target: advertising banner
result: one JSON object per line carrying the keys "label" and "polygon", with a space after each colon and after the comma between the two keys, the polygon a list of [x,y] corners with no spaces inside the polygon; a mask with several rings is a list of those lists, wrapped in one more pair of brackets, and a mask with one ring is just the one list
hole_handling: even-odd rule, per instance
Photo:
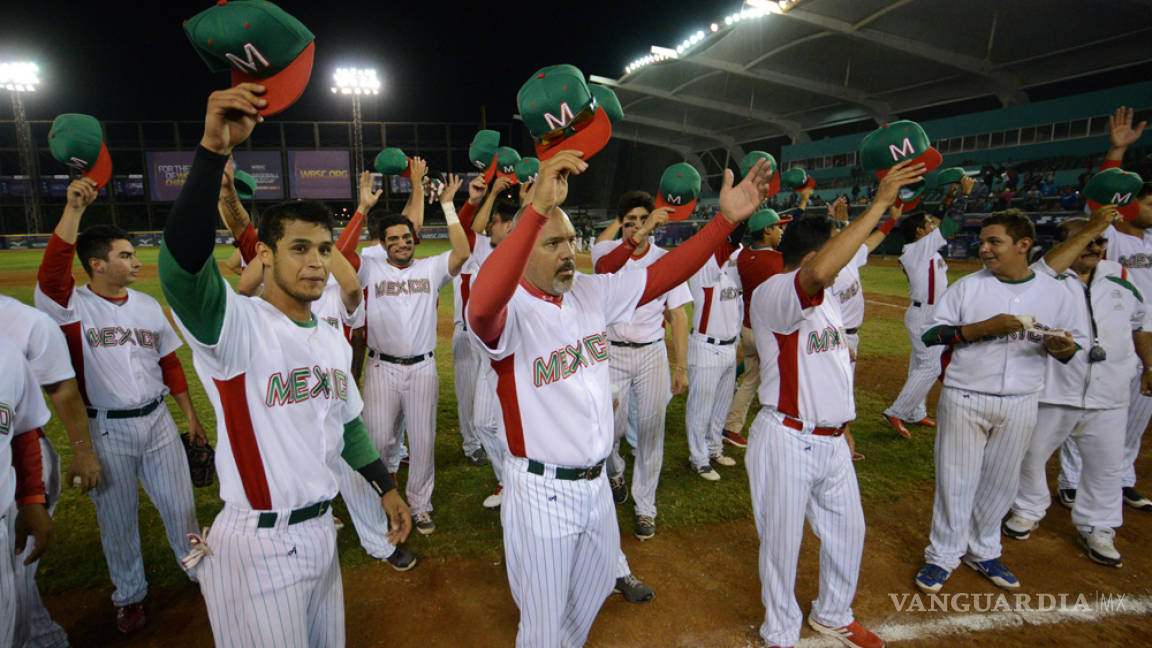
{"label": "advertising banner", "polygon": [[352,182],[350,178],[350,164],[348,151],[312,151],[289,151],[288,156],[291,179],[291,187],[290,198],[325,199],[352,199]]}
{"label": "advertising banner", "polygon": [[194,156],[193,151],[161,151],[161,152],[146,152],[147,169],[152,201],[174,201],[178,196],[184,184]]}
{"label": "advertising banner", "polygon": [[281,155],[279,151],[233,151],[233,157],[237,168],[247,172],[255,178],[257,186],[254,198],[258,200],[282,200],[284,196],[284,185]]}

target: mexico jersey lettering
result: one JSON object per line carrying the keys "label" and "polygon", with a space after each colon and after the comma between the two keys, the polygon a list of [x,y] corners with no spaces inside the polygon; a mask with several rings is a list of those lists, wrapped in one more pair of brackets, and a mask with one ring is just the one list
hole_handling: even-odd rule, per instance
{"label": "mexico jersey lettering", "polygon": [[762,406],[820,427],[838,427],[854,419],[853,373],[839,305],[828,289],[809,298],[799,286],[798,270],[770,277],[756,289],[751,301],[751,322],[761,366],[761,381],[758,393]]}
{"label": "mexico jersey lettering", "polygon": [[196,369],[215,412],[218,437],[216,466],[220,479],[220,496],[225,502],[245,509],[266,510],[294,509],[336,496],[337,478],[343,447],[343,426],[357,417],[363,406],[350,369],[352,349],[336,329],[315,319],[305,324],[294,322],[265,300],[237,295],[228,285],[224,318],[218,342],[211,346],[202,344],[189,334]]}
{"label": "mexico jersey lettering", "polygon": [[611,275],[589,275],[577,272],[571,289],[559,297],[549,296],[522,282],[509,302],[502,336],[490,348],[470,330],[473,341],[490,357],[503,416],[507,446],[512,455],[564,466],[589,466],[607,458],[613,443],[613,413],[606,339],[610,325],[631,319],[648,277],[644,271],[625,270]]}
{"label": "mexico jersey lettering", "polygon": [[1141,237],[1132,236],[1120,232],[1110,225],[1103,234],[1109,241],[1104,258],[1116,261],[1127,270],[1125,278],[1133,283],[1143,296],[1152,293],[1152,238],[1146,234]]}
{"label": "mexico jersey lettering", "polygon": [[947,288],[948,284],[947,271],[947,264],[938,251],[947,241],[938,227],[917,241],[904,245],[898,261],[909,282],[909,300],[926,305],[934,305]]}
{"label": "mexico jersey lettering", "polygon": [[742,326],[751,327],[750,316],[750,308],[752,296],[757,288],[768,278],[782,271],[783,265],[781,254],[774,249],[745,247],[740,252],[737,257],[737,267],[744,303],[743,319]]}
{"label": "mexico jersey lettering", "polygon": [[452,279],[448,271],[450,251],[435,256],[415,259],[407,268],[399,268],[389,263],[383,254],[363,256],[359,272],[360,281],[367,291],[366,321],[368,326],[367,343],[372,350],[399,357],[408,357],[428,353],[434,350],[436,342],[437,304],[440,289]]}
{"label": "mexico jersey lettering", "polygon": [[341,297],[341,290],[339,284],[331,274],[327,283],[320,297],[312,305],[312,311],[318,320],[338,330],[347,340],[352,329],[359,328],[365,325],[365,303],[363,299],[354,312],[348,313]]}
{"label": "mexico jersey lettering", "polygon": [[[0,335],[0,510],[8,511],[14,500],[16,485],[15,471],[12,467],[12,454],[11,443],[14,436],[43,426],[48,422],[50,415],[36,379],[22,352],[10,338]],[[8,560],[8,555],[2,558]]]}
{"label": "mexico jersey lettering", "polygon": [[860,279],[860,267],[867,264],[869,251],[866,245],[861,245],[857,253],[839,273],[831,289],[840,306],[844,328],[858,328],[862,323],[865,310],[865,302]]}
{"label": "mexico jersey lettering", "polygon": [[[940,325],[959,326],[981,322],[1001,313],[1035,316],[1038,323],[1052,329],[1063,329],[1071,332],[1077,343],[1086,348],[1088,342],[1076,314],[1076,305],[1065,290],[1052,277],[1039,273],[1019,282],[1004,282],[985,269],[961,278],[947,290],[938,302],[932,320],[926,329]],[[1043,385],[1047,354],[1042,345],[1044,335],[1028,332],[1020,332],[1005,336],[955,345],[944,353],[944,384],[949,387],[998,395],[1021,395],[1039,392]]]}
{"label": "mexico jersey lettering", "polygon": [[[666,309],[673,309],[693,301],[688,287],[682,284],[637,309],[630,321],[619,323],[608,328],[609,339],[619,341],[641,343],[653,342],[664,338],[664,313]],[[630,257],[619,272],[646,268],[668,252],[652,243],[641,257]],[[621,241],[603,241],[596,244],[591,251],[591,258],[593,266],[604,256],[617,247]]]}
{"label": "mexico jersey lettering", "polygon": [[464,263],[459,274],[452,279],[454,304],[454,323],[458,324],[463,322],[464,309],[471,292],[471,283],[480,266],[491,252],[490,238],[484,235],[475,234],[475,242],[470,256]]}
{"label": "mexico jersey lettering", "polygon": [[5,335],[13,341],[28,361],[39,385],[53,384],[75,377],[75,372],[71,364],[66,340],[60,328],[45,314],[9,296],[0,295],[0,320],[5,324],[0,329],[0,335]]}
{"label": "mexico jersey lettering", "polygon": [[48,315],[64,332],[73,366],[85,401],[94,407],[109,409],[133,409],[153,401],[167,393],[158,360],[179,348],[182,344],[158,302],[149,295],[128,288],[127,300],[119,301],[108,300],[94,293],[88,285],[72,290],[64,307],[46,295],[37,284],[34,294],[34,301],[37,308]]}
{"label": "mexico jersey lettering", "polygon": [[693,330],[700,334],[722,340],[730,339],[740,334],[743,312],[743,302],[734,263],[729,259],[725,259],[723,269],[718,264],[714,255],[689,280],[688,284],[694,304],[693,311]]}

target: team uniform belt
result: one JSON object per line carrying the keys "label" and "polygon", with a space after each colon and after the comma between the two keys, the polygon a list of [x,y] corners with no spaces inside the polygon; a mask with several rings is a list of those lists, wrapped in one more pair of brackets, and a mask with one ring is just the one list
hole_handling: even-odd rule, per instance
{"label": "team uniform belt", "polygon": [[[288,525],[293,525],[319,517],[329,510],[331,502],[326,500],[307,506],[293,510],[288,513]],[[259,514],[257,524],[257,528],[274,528],[281,513],[265,511]]]}
{"label": "team uniform belt", "polygon": [[917,307],[918,308],[922,306],[922,303],[918,301],[912,301],[911,304],[913,307]]}
{"label": "team uniform belt", "polygon": [[846,334],[853,335],[857,334],[859,330],[859,327],[856,327],[852,328],[846,328],[845,331]]}
{"label": "team uniform belt", "polygon": [[[824,427],[812,427],[810,434],[820,436],[831,436],[836,437],[844,434],[847,423],[836,428]],[[798,431],[803,431],[806,426],[804,422],[796,418],[781,414],[781,423],[785,426]]]}
{"label": "team uniform belt", "polygon": [[590,467],[571,467],[549,466],[541,462],[529,458],[527,466],[527,471],[533,474],[542,476],[546,475],[547,468],[552,468],[556,479],[573,481],[584,480],[593,480],[599,477],[603,470],[604,460]]}
{"label": "team uniform belt", "polygon": [[103,410],[95,408],[86,408],[88,418],[97,418],[102,410],[108,419],[122,419],[146,416],[152,413],[163,401],[163,397],[160,397],[155,400],[139,408],[119,410]]}
{"label": "team uniform belt", "polygon": [[647,342],[633,342],[609,340],[609,345],[627,348],[639,348],[646,347],[661,340],[655,340]]}
{"label": "team uniform belt", "polygon": [[733,336],[732,338],[725,340],[720,339],[706,336],[702,336],[704,341],[707,343],[721,346],[730,345],[734,344],[737,340],[739,336]]}
{"label": "team uniform belt", "polygon": [[383,361],[395,364],[404,365],[410,365],[418,363],[433,356],[433,352],[407,357],[398,357],[385,354],[368,348],[368,356],[371,358],[377,358]]}

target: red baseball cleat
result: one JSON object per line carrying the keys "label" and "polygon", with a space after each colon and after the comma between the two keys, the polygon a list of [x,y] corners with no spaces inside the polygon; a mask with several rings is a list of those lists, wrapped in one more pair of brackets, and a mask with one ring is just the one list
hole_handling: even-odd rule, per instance
{"label": "red baseball cleat", "polygon": [[116,608],[116,626],[120,633],[127,634],[131,634],[143,628],[146,624],[146,617],[144,611],[142,602],[135,603]]}
{"label": "red baseball cleat", "polygon": [[733,432],[725,429],[722,433],[722,438],[724,442],[740,448],[746,448],[748,444],[746,438],[737,432]]}
{"label": "red baseball cleat", "polygon": [[903,421],[895,417],[884,414],[883,413],[882,416],[902,437],[911,439],[912,435],[905,425]]}
{"label": "red baseball cleat", "polygon": [[885,647],[885,642],[876,635],[855,621],[846,626],[835,628],[823,625],[809,618],[808,622],[811,628],[819,633],[836,638],[845,645],[861,648],[881,648]]}
{"label": "red baseball cleat", "polygon": [[937,428],[937,421],[933,418],[927,416],[916,422],[914,424],[933,428]]}

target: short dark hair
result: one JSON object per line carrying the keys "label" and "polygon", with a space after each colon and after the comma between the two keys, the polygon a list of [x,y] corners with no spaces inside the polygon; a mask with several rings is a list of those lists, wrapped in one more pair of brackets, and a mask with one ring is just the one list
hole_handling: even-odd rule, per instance
{"label": "short dark hair", "polygon": [[818,249],[832,237],[835,225],[832,219],[826,216],[814,216],[800,219],[791,223],[785,228],[783,236],[777,249],[782,256],[783,266],[788,267],[797,266],[807,254]]}
{"label": "short dark hair", "polygon": [[263,243],[275,252],[277,243],[284,235],[284,222],[289,221],[299,221],[320,225],[332,232],[334,221],[328,207],[319,201],[296,200],[281,202],[262,212],[258,234],[258,241]]}
{"label": "short dark hair", "polygon": [[649,193],[642,191],[630,191],[622,195],[618,203],[617,212],[617,220],[621,220],[628,212],[637,207],[644,207],[649,213],[654,210],[654,199]]}
{"label": "short dark hair", "polygon": [[1072,230],[1073,226],[1079,226],[1077,229],[1081,228],[1089,223],[1089,219],[1082,217],[1077,217],[1075,218],[1070,218],[1064,221],[1057,226],[1057,240],[1062,242],[1067,240]]}
{"label": "short dark hair", "polygon": [[1137,195],[1137,200],[1143,199],[1145,197],[1152,194],[1152,181],[1145,181],[1142,186]]}
{"label": "short dark hair", "polygon": [[91,278],[92,272],[89,261],[92,257],[107,261],[114,240],[123,240],[132,241],[132,236],[126,231],[114,225],[96,225],[85,230],[78,235],[76,243],[76,250],[84,270]]}
{"label": "short dark hair", "polygon": [[906,243],[913,243],[916,239],[916,231],[926,226],[927,216],[925,212],[919,212],[904,217],[899,226],[902,234]]}
{"label": "short dark hair", "polygon": [[403,214],[388,213],[383,210],[374,210],[370,213],[369,222],[369,228],[370,236],[375,240],[383,241],[387,230],[392,227],[400,225],[406,226],[414,238],[415,236],[415,231],[413,223]]}
{"label": "short dark hair", "polygon": [[1023,238],[1029,238],[1034,241],[1037,237],[1034,224],[1024,211],[1014,208],[994,213],[984,219],[981,224],[981,229],[994,225],[1002,225],[1014,242],[1018,241]]}
{"label": "short dark hair", "polygon": [[497,220],[502,223],[510,222],[514,219],[520,207],[518,200],[501,197],[495,201],[492,209],[491,218]]}

